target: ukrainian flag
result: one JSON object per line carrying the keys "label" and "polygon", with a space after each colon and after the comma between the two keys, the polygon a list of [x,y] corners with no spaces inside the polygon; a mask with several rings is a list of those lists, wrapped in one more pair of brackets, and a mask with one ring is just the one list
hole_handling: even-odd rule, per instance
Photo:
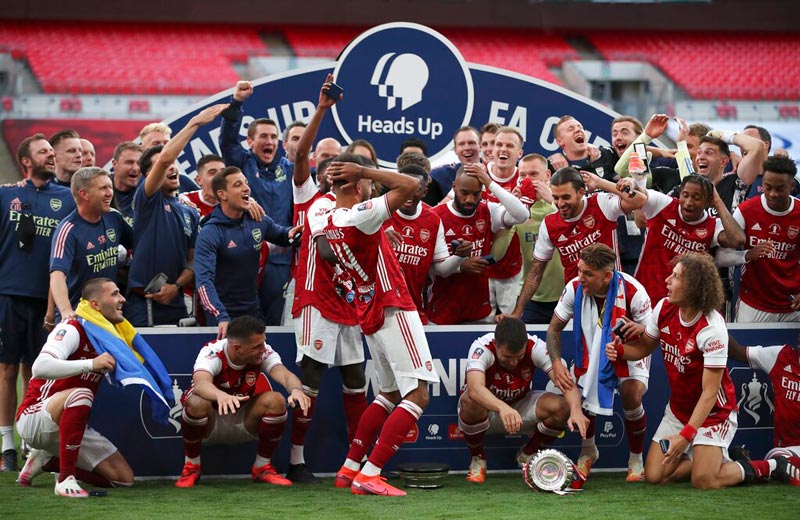
{"label": "ukrainian flag", "polygon": [[88,301],[81,299],[76,310],[78,318],[95,350],[99,353],[108,352],[116,359],[116,367],[109,380],[112,384],[119,384],[123,386],[136,385],[142,386],[145,393],[149,396],[154,420],[168,425],[169,411],[174,403],[170,376],[158,356],[131,324],[127,320],[115,325],[111,324],[102,314],[91,307]]}

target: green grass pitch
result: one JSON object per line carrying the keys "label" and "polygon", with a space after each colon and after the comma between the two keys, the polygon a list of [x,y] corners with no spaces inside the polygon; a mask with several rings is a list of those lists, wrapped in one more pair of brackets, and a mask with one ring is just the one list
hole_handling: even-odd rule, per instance
{"label": "green grass pitch", "polygon": [[[392,519],[415,520],[460,519],[561,519],[570,518],[593,519],[619,518],[642,519],[684,519],[705,520],[714,518],[737,519],[800,519],[800,488],[775,483],[713,491],[698,491],[685,484],[652,486],[641,483],[626,483],[622,473],[594,473],[581,493],[570,496],[536,493],[527,488],[520,474],[494,474],[490,471],[485,485],[477,485],[466,482],[463,475],[451,475],[444,487],[432,490],[409,489],[407,497],[388,498],[369,496],[352,496],[348,490],[332,488],[332,478],[326,478],[320,485],[301,485],[285,488],[253,483],[248,479],[202,479],[195,488],[186,490],[174,488],[173,481],[139,481],[130,489],[110,489],[107,497],[75,500],[55,497],[51,474],[38,477],[31,488],[23,489],[14,482],[16,474],[0,473],[0,518],[107,520],[163,518],[178,519],[231,518],[241,520],[261,518],[278,519]],[[401,486],[400,481],[392,480],[393,484]]]}

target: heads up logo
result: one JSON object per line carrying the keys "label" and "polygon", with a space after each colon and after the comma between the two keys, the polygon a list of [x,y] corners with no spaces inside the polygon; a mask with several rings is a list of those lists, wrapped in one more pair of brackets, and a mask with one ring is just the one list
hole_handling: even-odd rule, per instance
{"label": "heads up logo", "polygon": [[382,166],[393,167],[402,142],[409,137],[417,137],[427,141],[430,159],[434,159],[450,151],[452,136],[459,127],[469,124],[474,100],[472,79],[467,66],[457,49],[442,35],[424,26],[407,23],[392,23],[373,28],[360,35],[342,52],[334,71],[335,82],[344,88],[344,98],[332,108],[335,124],[347,142],[365,138],[375,147]]}

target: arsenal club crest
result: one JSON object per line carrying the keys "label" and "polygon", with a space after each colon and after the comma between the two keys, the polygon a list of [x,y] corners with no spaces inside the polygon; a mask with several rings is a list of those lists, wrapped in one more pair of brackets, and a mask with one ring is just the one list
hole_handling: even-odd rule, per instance
{"label": "arsenal club crest", "polygon": [[698,238],[703,239],[707,236],[707,229],[703,228],[699,228],[696,230],[696,234]]}
{"label": "arsenal club crest", "polygon": [[430,234],[429,230],[425,229],[421,229],[420,232],[420,239],[422,242],[426,242],[430,239]]}
{"label": "arsenal club crest", "polygon": [[685,353],[688,354],[694,351],[695,347],[695,342],[693,339],[689,339],[686,343],[685,349]]}
{"label": "arsenal club crest", "polygon": [[790,239],[793,239],[797,237],[798,233],[799,231],[800,233],[800,227],[794,225],[790,225],[787,230],[787,234]]}
{"label": "arsenal club crest", "polygon": [[245,381],[248,386],[254,386],[256,382],[257,376],[256,372],[252,371],[250,371],[246,373],[245,377]]}
{"label": "arsenal club crest", "polygon": [[593,229],[595,226],[596,222],[593,216],[589,215],[582,220],[583,224],[589,229]]}
{"label": "arsenal club crest", "polygon": [[485,220],[481,219],[476,221],[476,226],[479,232],[482,233],[484,232],[486,225],[486,224]]}

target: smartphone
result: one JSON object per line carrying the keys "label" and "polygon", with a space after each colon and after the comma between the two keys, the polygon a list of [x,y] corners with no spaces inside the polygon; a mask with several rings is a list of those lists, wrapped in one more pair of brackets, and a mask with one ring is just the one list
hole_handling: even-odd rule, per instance
{"label": "smartphone", "polygon": [[144,294],[153,294],[159,292],[162,287],[166,284],[167,280],[167,275],[163,273],[159,273],[150,281],[144,289]]}
{"label": "smartphone", "polygon": [[618,319],[616,323],[616,324],[612,330],[613,333],[622,340],[624,341],[624,335],[622,331],[622,327],[625,325],[625,321],[621,319]]}
{"label": "smartphone", "polygon": [[634,146],[634,150],[638,155],[642,161],[644,165],[646,170],[649,170],[649,164],[647,152],[646,147],[643,143],[635,143]]}
{"label": "smartphone", "polygon": [[490,254],[491,255],[486,255],[481,257],[481,259],[485,260],[490,265],[492,265],[496,263],[496,261],[494,257]]}
{"label": "smartphone", "polygon": [[659,443],[660,447],[663,454],[665,454],[668,452],[670,444],[668,440],[664,439],[663,439],[659,441]]}
{"label": "smartphone", "polygon": [[334,100],[338,101],[343,92],[343,88],[336,84],[331,82],[328,89],[323,92],[328,97]]}

